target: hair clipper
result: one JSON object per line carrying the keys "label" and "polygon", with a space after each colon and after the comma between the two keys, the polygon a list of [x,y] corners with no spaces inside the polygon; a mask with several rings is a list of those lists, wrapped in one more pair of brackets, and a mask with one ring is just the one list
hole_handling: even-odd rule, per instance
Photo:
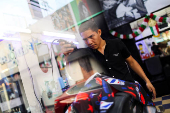
{"label": "hair clipper", "polygon": [[60,43],[61,42],[65,42],[65,44],[71,44],[71,46],[67,48],[74,48],[74,50],[77,50],[77,46],[73,43],[67,41],[63,39],[59,39],[58,42]]}

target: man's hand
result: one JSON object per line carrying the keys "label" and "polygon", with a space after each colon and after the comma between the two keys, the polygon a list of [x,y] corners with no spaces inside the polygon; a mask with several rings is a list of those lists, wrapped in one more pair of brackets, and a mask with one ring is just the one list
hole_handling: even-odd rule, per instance
{"label": "man's hand", "polygon": [[150,81],[146,83],[146,85],[150,92],[151,92],[154,94],[152,95],[154,100],[156,97],[156,91],[154,87],[151,83]]}
{"label": "man's hand", "polygon": [[74,48],[70,48],[71,46],[71,44],[65,44],[65,42],[60,42],[59,44],[61,47],[61,51],[66,57],[69,53],[73,52]]}
{"label": "man's hand", "polygon": [[149,90],[149,91],[153,93],[153,99],[157,98],[156,97],[156,93],[155,89],[148,78],[147,77],[144,72],[140,65],[139,65],[135,59],[131,56],[127,58],[126,61],[133,70],[134,71],[146,82],[146,85]]}

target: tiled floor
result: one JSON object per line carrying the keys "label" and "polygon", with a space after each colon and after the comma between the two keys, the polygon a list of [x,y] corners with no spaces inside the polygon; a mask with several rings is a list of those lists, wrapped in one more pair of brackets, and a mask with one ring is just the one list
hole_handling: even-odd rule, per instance
{"label": "tiled floor", "polygon": [[[155,104],[158,111],[159,111],[159,109],[163,108],[166,110],[162,113],[170,113],[170,95],[165,95],[167,96],[164,96],[157,98],[154,100],[153,100]],[[160,107],[161,106],[163,107]]]}

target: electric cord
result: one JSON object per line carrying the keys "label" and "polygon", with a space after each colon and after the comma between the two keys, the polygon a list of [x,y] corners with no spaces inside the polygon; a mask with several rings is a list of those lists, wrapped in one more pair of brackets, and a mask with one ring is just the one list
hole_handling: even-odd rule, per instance
{"label": "electric cord", "polygon": [[51,62],[52,70],[52,75],[54,81],[53,71],[53,67],[52,56],[52,50],[50,48],[51,54],[50,53],[51,58]]}
{"label": "electric cord", "polygon": [[29,67],[28,66],[29,74],[30,74],[33,86],[33,88],[34,94],[42,109],[44,112],[44,109],[41,102],[40,101],[37,96],[35,92],[34,81]]}
{"label": "electric cord", "polygon": [[28,69],[29,73],[31,77],[32,83],[34,94],[37,100],[40,105],[42,110],[44,111],[44,109],[41,102],[39,100],[35,92],[34,82],[33,77],[31,73],[30,69],[26,60],[25,55],[23,55],[26,62],[26,65]]}

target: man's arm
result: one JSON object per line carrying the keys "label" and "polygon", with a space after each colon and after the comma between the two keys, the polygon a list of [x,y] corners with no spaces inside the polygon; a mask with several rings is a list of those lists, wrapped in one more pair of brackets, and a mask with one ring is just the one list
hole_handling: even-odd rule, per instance
{"label": "man's arm", "polygon": [[157,98],[156,97],[156,92],[154,87],[151,83],[150,81],[145,74],[143,70],[136,60],[131,56],[129,56],[126,60],[126,61],[128,64],[132,69],[134,71],[146,82],[146,85],[150,92],[153,92],[153,99]]}

